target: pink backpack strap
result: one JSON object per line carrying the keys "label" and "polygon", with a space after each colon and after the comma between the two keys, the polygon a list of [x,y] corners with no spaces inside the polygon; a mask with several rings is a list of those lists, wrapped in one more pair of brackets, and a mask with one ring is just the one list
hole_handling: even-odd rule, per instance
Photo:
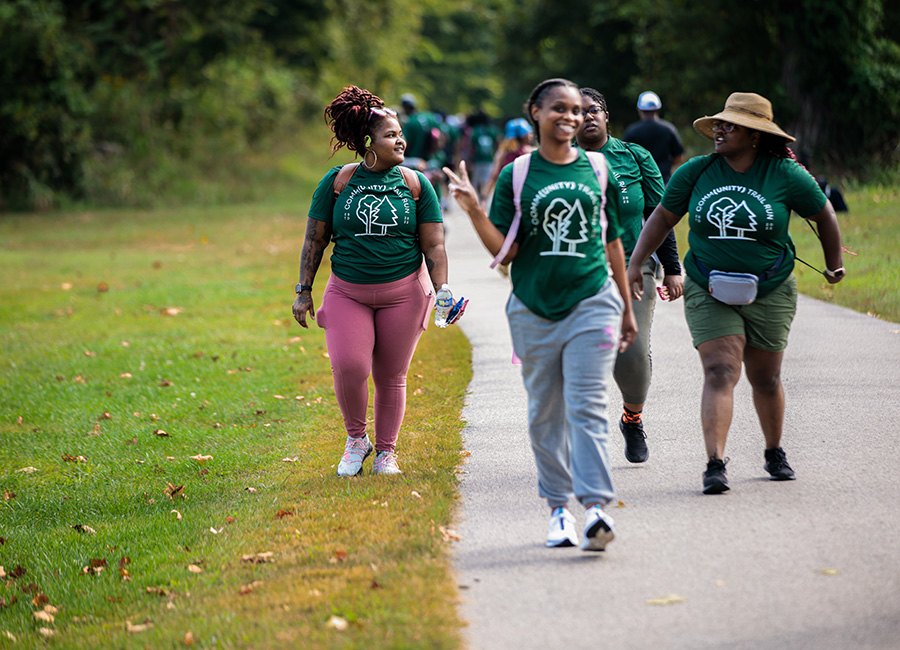
{"label": "pink backpack strap", "polygon": [[492,262],[489,268],[495,268],[506,257],[512,244],[516,238],[521,221],[522,214],[521,195],[528,172],[531,158],[531,153],[518,156],[513,162],[512,184],[513,186],[513,200],[515,208],[515,215],[499,252]]}
{"label": "pink backpack strap", "polygon": [[606,159],[602,153],[593,151],[586,151],[587,156],[596,177],[601,190],[600,201],[600,216],[602,236],[602,240],[605,245],[606,237],[608,222],[605,211],[606,199],[606,192],[609,176]]}

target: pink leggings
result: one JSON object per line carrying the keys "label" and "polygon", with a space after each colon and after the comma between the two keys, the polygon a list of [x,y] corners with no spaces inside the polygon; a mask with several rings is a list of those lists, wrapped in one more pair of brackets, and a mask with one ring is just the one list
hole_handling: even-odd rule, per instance
{"label": "pink leggings", "polygon": [[375,444],[376,451],[393,451],[405,412],[407,372],[418,341],[427,325],[434,300],[433,287],[424,263],[419,271],[397,281],[378,284],[356,284],[343,281],[332,274],[327,284],[317,316],[317,324],[325,329],[327,347],[332,367],[336,397],[343,416],[346,430],[351,437],[360,438],[366,435],[366,413],[368,405],[368,376],[372,375],[375,388],[374,408]]}

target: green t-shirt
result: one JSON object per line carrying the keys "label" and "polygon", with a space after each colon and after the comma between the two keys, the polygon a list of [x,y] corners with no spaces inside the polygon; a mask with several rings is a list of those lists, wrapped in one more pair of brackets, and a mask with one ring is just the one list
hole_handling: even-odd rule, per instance
{"label": "green t-shirt", "polygon": [[[516,240],[520,248],[509,269],[514,293],[533,313],[550,320],[561,320],[582,300],[596,294],[608,280],[608,272],[600,216],[600,188],[586,154],[581,150],[576,161],[563,165],[548,162],[536,151],[531,154],[530,168],[521,195],[522,217]],[[508,231],[515,214],[512,183],[513,164],[501,169],[490,211],[490,219],[504,234]],[[612,241],[622,236],[618,216],[618,191],[611,179],[607,186],[605,212],[607,219],[606,242]]]}
{"label": "green t-shirt", "polygon": [[676,170],[669,183],[662,201],[663,207],[680,216],[689,211],[689,251],[685,258],[685,267],[689,276],[702,286],[708,287],[708,277],[697,268],[695,257],[709,270],[762,274],[774,265],[784,250],[786,254],[774,277],[759,284],[759,295],[764,295],[780,285],[792,272],[794,265],[794,248],[788,231],[791,209],[804,218],[820,212],[826,203],[826,197],[812,176],[793,159],[759,155],[750,169],[743,173],[734,171],[720,155],[713,154],[693,158]]}
{"label": "green t-shirt", "polygon": [[619,191],[619,220],[624,230],[621,237],[626,257],[626,263],[629,261],[643,226],[643,219],[646,208],[654,209],[660,201],[665,189],[660,171],[649,151],[638,145],[625,143],[617,138],[609,137],[607,142],[600,150],[606,157],[611,171],[611,182],[615,182]]}
{"label": "green t-shirt", "polygon": [[439,129],[438,123],[433,114],[426,111],[417,111],[408,118],[403,126],[403,134],[406,142],[405,157],[410,158],[417,158],[428,159],[432,153],[434,142],[432,130]]}
{"label": "green t-shirt", "polygon": [[334,197],[333,182],[341,166],[332,168],[320,182],[314,194],[308,217],[331,224],[334,246],[331,258],[332,273],[344,281],[360,284],[375,284],[394,281],[405,277],[417,271],[423,261],[417,233],[417,225],[421,223],[442,223],[442,214],[434,189],[424,176],[418,172],[421,188],[419,200],[415,201],[398,168],[394,167],[386,171],[372,172],[360,165],[336,201]]}
{"label": "green t-shirt", "polygon": [[471,134],[472,163],[489,163],[493,162],[493,158],[497,147],[498,131],[492,124],[484,124],[473,127]]}

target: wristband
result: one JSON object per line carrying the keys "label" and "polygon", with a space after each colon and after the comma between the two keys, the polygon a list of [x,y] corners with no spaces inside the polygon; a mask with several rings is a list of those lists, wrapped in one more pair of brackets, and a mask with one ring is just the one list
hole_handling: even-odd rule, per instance
{"label": "wristband", "polygon": [[295,293],[299,294],[303,291],[310,291],[311,293],[312,287],[311,285],[306,285],[298,283],[295,287]]}
{"label": "wristband", "polygon": [[839,267],[838,269],[832,270],[826,268],[823,272],[824,275],[833,279],[840,278],[845,275],[845,267]]}

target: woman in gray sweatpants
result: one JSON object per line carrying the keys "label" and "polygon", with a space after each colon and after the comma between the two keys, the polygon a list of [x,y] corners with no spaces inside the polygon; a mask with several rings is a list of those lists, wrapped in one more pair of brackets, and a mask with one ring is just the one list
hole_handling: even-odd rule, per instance
{"label": "woman in gray sweatpants", "polygon": [[614,498],[608,454],[607,390],[616,353],[628,347],[637,332],[630,300],[621,300],[627,293],[624,250],[621,244],[617,194],[602,153],[587,154],[572,145],[572,138],[583,119],[579,87],[564,79],[550,79],[536,86],[525,108],[540,146],[538,151],[521,156],[500,172],[489,216],[483,210],[462,164],[458,174],[446,168],[451,193],[468,214],[477,233],[498,264],[511,262],[510,273],[513,291],[506,308],[515,352],[522,362],[523,379],[528,395],[529,431],[537,467],[539,493],[551,508],[546,547],[565,547],[579,544],[574,518],[567,506],[573,496],[585,509],[582,550],[601,551],[615,536],[612,518],[603,510]]}

